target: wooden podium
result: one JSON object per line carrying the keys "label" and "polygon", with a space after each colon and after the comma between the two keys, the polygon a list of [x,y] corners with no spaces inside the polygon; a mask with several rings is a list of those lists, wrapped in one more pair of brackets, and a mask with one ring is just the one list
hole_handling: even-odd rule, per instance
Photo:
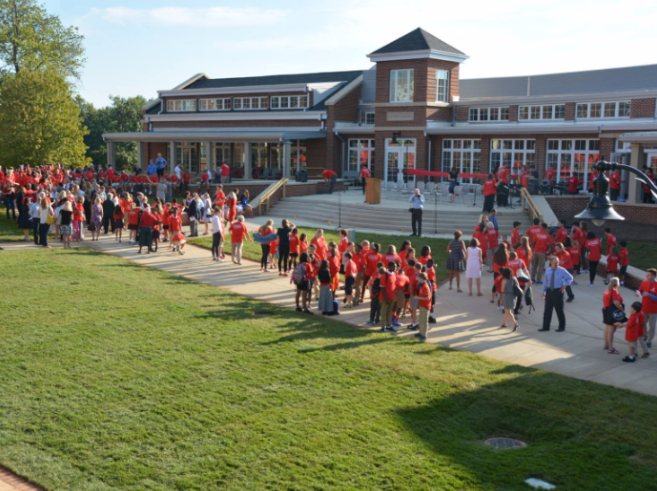
{"label": "wooden podium", "polygon": [[380,204],[381,198],[381,180],[377,178],[367,178],[366,183],[366,202],[370,204]]}

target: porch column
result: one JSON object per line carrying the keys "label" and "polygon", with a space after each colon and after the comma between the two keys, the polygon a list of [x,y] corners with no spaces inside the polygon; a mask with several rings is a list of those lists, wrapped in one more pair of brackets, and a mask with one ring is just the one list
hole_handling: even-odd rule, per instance
{"label": "porch column", "polygon": [[206,142],[202,142],[202,145],[204,145],[206,158],[206,163],[207,169],[211,171],[212,172],[213,180],[214,178],[214,171],[212,159],[212,151],[211,153],[212,146],[211,142],[207,141]]}
{"label": "porch column", "polygon": [[291,143],[288,139],[283,142],[283,172],[282,174],[284,178],[290,178],[291,168]]}
{"label": "porch column", "polygon": [[[628,184],[628,198],[627,202],[631,204],[641,203],[641,184],[632,178],[630,174],[630,181]],[[640,170],[641,152],[641,145],[637,143],[631,143],[631,150],[630,165],[635,168]]]}
{"label": "porch column", "polygon": [[141,142],[137,142],[137,164],[138,168],[144,169],[143,160],[143,143]]}
{"label": "porch column", "polygon": [[250,142],[245,142],[244,160],[245,158],[244,167],[244,180],[248,180],[252,179],[251,158],[251,146]]}
{"label": "porch column", "polygon": [[174,169],[176,164],[174,161],[175,161],[175,142],[172,141],[168,143],[169,158],[168,161],[169,169],[169,173],[170,175],[174,173]]}
{"label": "porch column", "polygon": [[107,150],[107,164],[108,168],[110,166],[114,167],[114,142],[110,140],[106,140]]}

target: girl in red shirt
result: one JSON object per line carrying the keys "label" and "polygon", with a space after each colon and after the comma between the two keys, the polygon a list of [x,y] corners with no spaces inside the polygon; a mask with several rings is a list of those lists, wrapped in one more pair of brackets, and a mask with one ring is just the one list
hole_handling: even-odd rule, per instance
{"label": "girl in red shirt", "polygon": [[411,242],[407,240],[408,241],[404,241],[402,245],[398,254],[401,262],[401,267],[406,267],[407,265],[405,262],[406,256],[408,251],[411,247],[412,246]]}
{"label": "girl in red shirt", "polygon": [[529,244],[529,237],[523,236],[521,239],[521,245],[516,249],[516,253],[519,258],[524,261],[525,264],[528,265],[530,264],[533,254],[531,248]]}
{"label": "girl in red shirt", "polygon": [[616,246],[612,246],[609,255],[607,256],[607,260],[606,277],[605,284],[608,285],[610,280],[614,277],[618,270],[618,266],[620,261],[618,248]]}
{"label": "girl in red shirt", "polygon": [[82,195],[77,200],[77,202],[74,208],[74,240],[81,241],[79,240],[84,240],[84,228],[83,224],[86,219],[83,206],[85,199]]}
{"label": "girl in red shirt", "polygon": [[122,240],[122,232],[124,225],[124,219],[125,215],[121,206],[115,206],[112,218],[114,222],[115,236],[115,240],[117,240],[120,244]]}
{"label": "girl in red shirt", "polygon": [[601,257],[601,241],[596,237],[594,232],[590,231],[587,235],[587,239],[584,243],[584,247],[587,251],[587,254],[589,266],[589,286],[593,286],[597,271],[597,267]]}
{"label": "girl in red shirt", "polygon": [[139,221],[141,210],[136,204],[135,202],[131,202],[131,208],[128,214],[128,222],[129,238],[129,242],[131,245],[136,243],[137,233],[139,226]]}
{"label": "girl in red shirt", "polygon": [[345,308],[352,308],[354,304],[353,295],[353,287],[356,280],[357,273],[357,268],[356,263],[352,260],[353,256],[350,252],[345,252],[344,257],[348,262],[345,266],[344,270],[345,284],[345,297],[343,301],[346,305],[345,304]]}
{"label": "girl in red shirt", "polygon": [[580,270],[580,256],[581,250],[579,241],[573,239],[571,247],[566,248],[570,254],[575,274],[579,274]]}
{"label": "girl in red shirt", "polygon": [[316,232],[315,237],[311,240],[311,244],[315,245],[316,251],[317,260],[320,262],[326,258],[327,250],[327,245],[325,239],[323,235],[323,230],[319,228]]}
{"label": "girl in red shirt", "polygon": [[362,287],[363,275],[363,264],[362,247],[360,244],[356,244],[354,248],[354,252],[352,255],[352,261],[355,265],[356,271],[354,286],[353,305],[356,306],[359,302]]}
{"label": "girl in red shirt", "polygon": [[416,261],[424,265],[426,265],[429,259],[432,259],[431,252],[431,248],[428,246],[424,246],[421,251],[421,255]]}
{"label": "girl in red shirt", "polygon": [[629,252],[627,248],[627,241],[623,240],[619,242],[621,247],[619,255],[620,277],[620,285],[623,286],[625,282],[625,277],[627,269],[629,265]]}
{"label": "girl in red shirt", "polygon": [[300,243],[299,232],[296,227],[292,229],[289,240],[290,240],[290,244],[289,248],[290,252],[290,269],[293,270],[297,264],[297,259],[300,254]]}
{"label": "girl in red shirt", "polygon": [[431,306],[429,320],[430,323],[435,323],[436,321],[434,314],[434,309],[436,298],[436,293],[437,289],[435,268],[433,259],[428,259],[426,266],[426,272],[427,278],[431,284]]}
{"label": "girl in red shirt", "polygon": [[234,192],[229,193],[226,202],[227,207],[228,205],[227,219],[230,224],[235,220],[237,213],[236,208],[237,202],[237,198]]}

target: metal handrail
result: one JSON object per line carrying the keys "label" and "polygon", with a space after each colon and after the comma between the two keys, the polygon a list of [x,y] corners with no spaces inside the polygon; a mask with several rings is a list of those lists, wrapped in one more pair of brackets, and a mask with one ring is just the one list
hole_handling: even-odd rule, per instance
{"label": "metal handrail", "polygon": [[538,217],[542,222],[542,215],[538,207],[529,193],[526,188],[522,187],[520,190],[522,201],[522,210],[528,209],[530,216],[533,219]]}
{"label": "metal handrail", "polygon": [[259,209],[259,215],[262,215],[262,205],[265,200],[266,202],[266,211],[268,214],[270,207],[270,199],[276,191],[278,191],[282,186],[283,190],[283,198],[287,197],[286,196],[286,186],[289,179],[285,178],[281,179],[274,185],[268,190],[264,192],[264,195],[260,196],[258,205]]}

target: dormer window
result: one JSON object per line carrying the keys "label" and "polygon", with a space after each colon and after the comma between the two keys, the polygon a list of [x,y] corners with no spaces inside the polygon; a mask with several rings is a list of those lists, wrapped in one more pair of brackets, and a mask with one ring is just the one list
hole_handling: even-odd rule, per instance
{"label": "dormer window", "polygon": [[436,102],[440,102],[449,103],[449,71],[440,69],[436,71]]}
{"label": "dormer window", "polygon": [[413,102],[414,84],[414,69],[407,69],[403,70],[390,70],[390,102]]}

